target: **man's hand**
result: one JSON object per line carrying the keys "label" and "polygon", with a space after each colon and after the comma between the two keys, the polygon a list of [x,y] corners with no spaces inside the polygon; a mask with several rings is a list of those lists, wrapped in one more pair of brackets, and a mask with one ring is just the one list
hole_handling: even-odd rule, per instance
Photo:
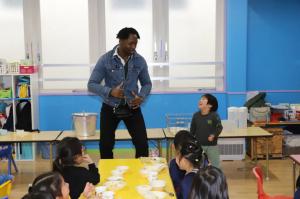
{"label": "man's hand", "polygon": [[214,135],[211,135],[208,137],[208,141],[212,142],[213,141],[215,136]]}
{"label": "man's hand", "polygon": [[134,96],[134,99],[129,102],[129,103],[132,108],[133,109],[137,109],[143,101],[143,98],[135,94],[136,93],[132,91],[132,95]]}
{"label": "man's hand", "polygon": [[121,84],[114,88],[112,88],[110,95],[117,98],[123,99],[124,97],[124,89],[122,88],[123,84],[123,81]]}

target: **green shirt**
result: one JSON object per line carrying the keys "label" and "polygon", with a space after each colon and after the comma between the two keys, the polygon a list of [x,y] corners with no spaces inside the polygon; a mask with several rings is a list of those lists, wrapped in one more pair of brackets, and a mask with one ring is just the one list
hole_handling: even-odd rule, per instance
{"label": "green shirt", "polygon": [[[223,129],[219,115],[215,112],[211,112],[206,115],[202,115],[200,111],[199,111],[194,114],[192,119],[190,132],[195,136],[200,145],[207,146],[217,145],[217,141],[218,137],[222,130]],[[208,141],[208,137],[211,135],[214,135],[214,140],[212,141]]]}

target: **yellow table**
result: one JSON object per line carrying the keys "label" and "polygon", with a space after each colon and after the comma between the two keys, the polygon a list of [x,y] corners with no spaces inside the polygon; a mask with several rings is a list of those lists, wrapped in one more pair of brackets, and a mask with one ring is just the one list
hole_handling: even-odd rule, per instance
{"label": "yellow table", "polygon": [[[141,185],[145,185],[149,184],[148,180],[140,174],[140,170],[145,166],[140,159],[100,159],[98,165],[100,173],[100,185],[103,185],[107,180],[107,178],[111,176],[111,171],[115,169],[118,166],[124,165],[129,167],[128,171],[123,175],[126,185],[124,188],[115,192],[115,199],[140,199],[144,198],[136,191],[136,186]],[[174,199],[176,197],[172,182],[169,174],[168,167],[159,172],[158,179],[166,180],[166,191],[175,194],[172,196],[168,196],[165,198],[170,198]],[[164,162],[166,162],[164,158]]]}

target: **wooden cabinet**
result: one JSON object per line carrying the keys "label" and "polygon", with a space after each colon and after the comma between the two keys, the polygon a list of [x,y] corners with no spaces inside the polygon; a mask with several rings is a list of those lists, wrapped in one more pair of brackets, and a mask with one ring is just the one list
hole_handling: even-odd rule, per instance
{"label": "wooden cabinet", "polygon": [[251,159],[255,159],[255,154],[257,154],[257,158],[261,158],[265,157],[267,148],[267,146],[264,139],[268,139],[269,153],[270,157],[282,157],[282,153],[283,135],[283,129],[281,128],[263,128],[274,135],[273,136],[272,138],[258,138],[248,139],[247,142],[247,153],[250,157]]}

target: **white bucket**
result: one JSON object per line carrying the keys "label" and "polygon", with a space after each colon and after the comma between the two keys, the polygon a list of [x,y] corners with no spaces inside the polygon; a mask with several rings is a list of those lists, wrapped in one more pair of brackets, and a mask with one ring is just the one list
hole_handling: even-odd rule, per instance
{"label": "white bucket", "polygon": [[73,124],[75,132],[77,136],[82,136],[84,137],[91,136],[95,135],[96,129],[97,115],[99,114],[95,113],[74,113],[72,114],[73,120]]}

